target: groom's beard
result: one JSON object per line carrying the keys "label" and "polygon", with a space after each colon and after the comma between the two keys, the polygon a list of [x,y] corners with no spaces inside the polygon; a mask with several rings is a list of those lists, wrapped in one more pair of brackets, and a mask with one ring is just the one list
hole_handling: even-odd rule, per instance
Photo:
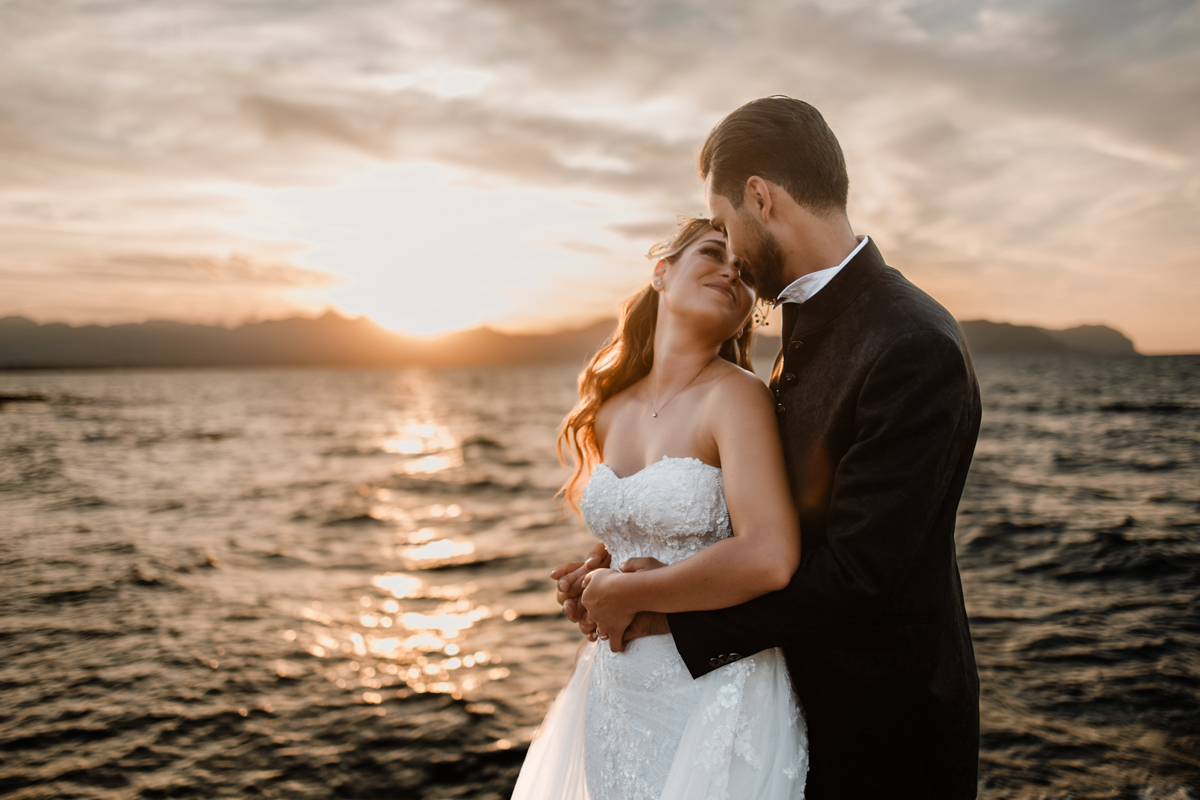
{"label": "groom's beard", "polygon": [[743,228],[747,235],[742,257],[748,262],[755,281],[755,287],[758,297],[773,302],[777,299],[779,294],[786,286],[784,278],[784,254],[777,238],[754,218],[745,214]]}

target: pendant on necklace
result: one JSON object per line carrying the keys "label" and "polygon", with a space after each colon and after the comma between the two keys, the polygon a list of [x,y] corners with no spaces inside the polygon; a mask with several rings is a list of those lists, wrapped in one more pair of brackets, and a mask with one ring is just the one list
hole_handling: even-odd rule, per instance
{"label": "pendant on necklace", "polygon": [[652,413],[652,417],[657,417],[657,413]]}

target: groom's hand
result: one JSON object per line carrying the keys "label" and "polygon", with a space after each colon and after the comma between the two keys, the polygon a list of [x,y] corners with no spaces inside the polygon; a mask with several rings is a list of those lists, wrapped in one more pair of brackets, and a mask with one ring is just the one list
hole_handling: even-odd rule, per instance
{"label": "groom's hand", "polygon": [[[655,635],[670,635],[670,629],[667,616],[663,613],[643,611],[636,614],[632,622],[624,631],[622,643],[622,649],[628,646],[630,642],[642,637]],[[652,557],[640,557],[625,561],[621,566],[621,572],[634,572],[643,570],[660,568],[667,565]]]}
{"label": "groom's hand", "polygon": [[671,633],[667,615],[662,613],[642,611],[637,613],[629,626],[625,629],[622,639],[622,649],[627,648],[630,642],[646,636],[661,635],[667,635]]}
{"label": "groom's hand", "polygon": [[638,557],[626,561],[620,566],[620,571],[627,573],[659,568],[666,566],[664,563],[653,557]]}

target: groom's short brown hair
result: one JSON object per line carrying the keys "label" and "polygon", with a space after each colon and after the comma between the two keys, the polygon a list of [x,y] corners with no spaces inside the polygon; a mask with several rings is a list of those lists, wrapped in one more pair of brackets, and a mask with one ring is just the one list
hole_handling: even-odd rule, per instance
{"label": "groom's short brown hair", "polygon": [[712,191],[729,199],[735,209],[740,209],[747,179],[756,175],[782,186],[796,202],[816,214],[844,211],[847,203],[848,179],[843,153],[836,138],[819,111],[809,103],[785,96],[772,96],[752,101],[735,110],[718,123],[708,135],[699,156],[699,174],[706,181],[712,174]]}

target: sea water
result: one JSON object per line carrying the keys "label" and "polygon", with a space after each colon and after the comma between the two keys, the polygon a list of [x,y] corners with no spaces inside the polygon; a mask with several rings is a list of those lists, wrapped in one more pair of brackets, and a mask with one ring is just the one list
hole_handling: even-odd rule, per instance
{"label": "sea water", "polygon": [[[465,370],[167,370],[0,373],[0,474],[0,794],[16,798],[267,797],[507,798],[533,731],[568,674],[580,636],[555,608],[551,568],[586,554],[592,537],[553,497],[566,473],[554,456],[555,429],[574,400],[577,364],[544,367]],[[1013,357],[978,362],[986,414],[960,513],[957,546],[982,684],[981,796],[991,798],[1200,798],[1200,357],[1114,359]]]}

